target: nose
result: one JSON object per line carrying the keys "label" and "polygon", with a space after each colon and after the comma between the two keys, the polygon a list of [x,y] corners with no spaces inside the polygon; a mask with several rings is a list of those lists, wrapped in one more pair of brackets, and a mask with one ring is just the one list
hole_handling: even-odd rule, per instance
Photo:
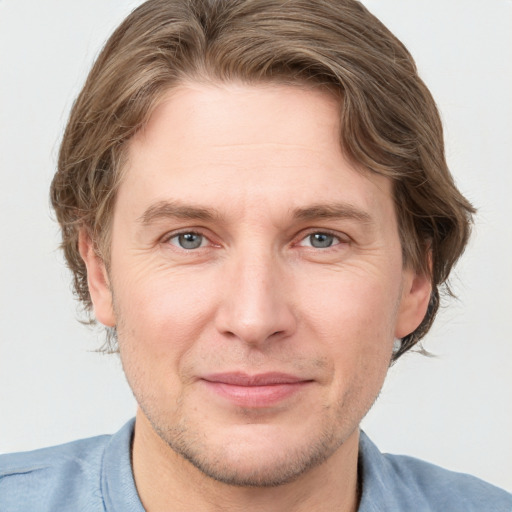
{"label": "nose", "polygon": [[256,346],[261,346],[271,341],[276,341],[292,335],[296,328],[296,320],[288,291],[290,287],[282,267],[273,255],[255,255],[253,251],[251,255],[242,255],[228,266],[224,283],[221,303],[218,308],[216,316],[216,327],[221,334],[238,339],[249,345]]}

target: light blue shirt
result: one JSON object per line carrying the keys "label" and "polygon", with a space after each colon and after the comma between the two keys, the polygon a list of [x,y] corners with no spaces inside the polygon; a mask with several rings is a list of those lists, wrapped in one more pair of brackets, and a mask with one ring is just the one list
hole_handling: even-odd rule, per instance
{"label": "light blue shirt", "polygon": [[[101,436],[34,451],[0,456],[0,512],[145,512],[136,491],[131,467],[130,454],[134,423],[132,419],[114,436]],[[359,512],[512,512],[512,495],[472,476],[451,472],[411,457],[383,455],[362,431],[359,460],[363,489]]]}

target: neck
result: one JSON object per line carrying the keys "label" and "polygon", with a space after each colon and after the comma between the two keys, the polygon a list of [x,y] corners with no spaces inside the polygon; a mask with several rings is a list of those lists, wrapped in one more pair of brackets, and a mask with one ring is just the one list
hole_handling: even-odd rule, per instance
{"label": "neck", "polygon": [[274,487],[238,487],[219,482],[205,475],[186,460],[171,449],[156,433],[143,413],[139,411],[137,415],[132,453],[133,472],[137,489],[146,512],[188,512],[192,510],[200,510],[206,512],[252,512],[264,510],[268,512],[301,512],[306,511],[325,512],[335,510],[341,512],[356,512],[358,505],[357,478],[357,467],[359,431],[354,431],[338,450],[326,461],[320,465],[311,469],[292,482]]}

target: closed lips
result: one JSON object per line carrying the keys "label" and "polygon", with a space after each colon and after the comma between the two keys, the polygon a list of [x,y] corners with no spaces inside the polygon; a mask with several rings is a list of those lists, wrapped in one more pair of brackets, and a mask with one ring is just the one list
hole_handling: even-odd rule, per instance
{"label": "closed lips", "polygon": [[296,394],[313,381],[292,375],[280,373],[268,373],[252,375],[236,373],[226,373],[206,376],[203,379],[208,388],[223,400],[227,400],[229,403],[246,408],[267,408],[277,404]]}

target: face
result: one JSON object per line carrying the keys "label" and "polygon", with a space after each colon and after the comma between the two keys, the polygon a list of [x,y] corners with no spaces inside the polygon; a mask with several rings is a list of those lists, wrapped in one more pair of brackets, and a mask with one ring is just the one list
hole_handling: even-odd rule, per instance
{"label": "face", "polygon": [[155,110],[146,128],[130,141],[128,159],[115,208],[112,227],[111,264],[108,277],[85,239],[80,246],[88,268],[90,289],[99,322],[117,327],[122,364],[141,411],[136,428],[149,429],[204,473],[220,481],[241,485],[274,485],[290,481],[317,465],[334,460],[345,444],[356,438],[358,424],[378,395],[390,361],[394,339],[412,332],[423,318],[430,290],[427,279],[402,266],[401,249],[389,180],[356,168],[344,156],[339,145],[339,104],[326,93],[289,86],[190,83],[170,92]]}

